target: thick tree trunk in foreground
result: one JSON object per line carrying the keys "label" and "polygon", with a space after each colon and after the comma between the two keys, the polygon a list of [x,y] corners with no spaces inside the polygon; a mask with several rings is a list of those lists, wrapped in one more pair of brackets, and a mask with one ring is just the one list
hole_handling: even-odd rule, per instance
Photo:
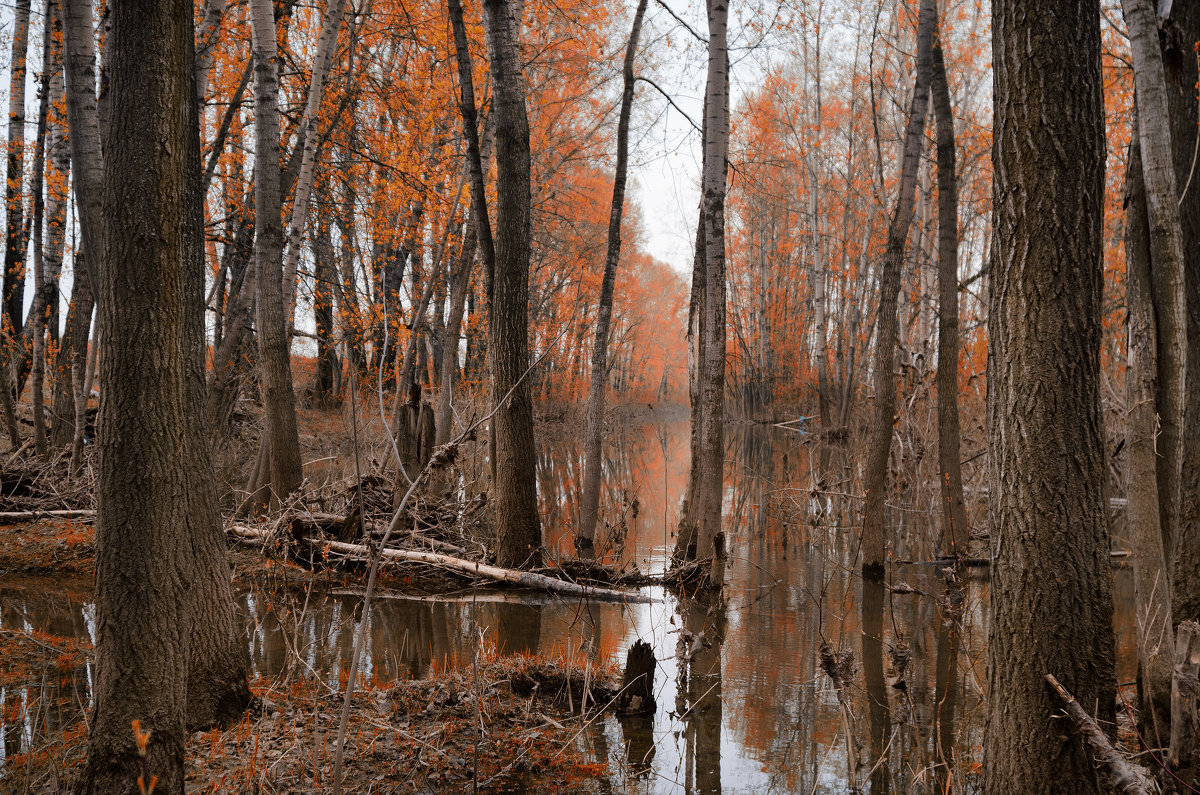
{"label": "thick tree trunk in foreground", "polygon": [[511,568],[541,565],[541,522],[537,507],[534,436],[531,391],[526,374],[529,367],[528,318],[528,284],[530,260],[530,158],[529,131],[519,45],[520,21],[511,0],[484,0],[485,23],[497,121],[496,144],[498,213],[496,217],[495,264],[492,300],[489,308],[488,341],[493,399],[501,404],[493,419],[496,443],[495,501],[497,564]]}
{"label": "thick tree trunk in foreground", "polygon": [[279,154],[280,149],[278,99],[278,57],[273,6],[270,0],[252,0],[250,9],[255,67],[256,156],[255,161],[255,251],[257,334],[262,396],[265,412],[265,426],[260,446],[265,448],[265,468],[250,491],[259,493],[259,505],[268,502],[274,504],[298,488],[303,477],[290,360],[289,314],[284,302],[282,263],[283,233],[281,222]]}
{"label": "thick tree trunk in foreground", "polygon": [[938,275],[939,283],[937,392],[940,486],[943,501],[941,555],[953,557],[956,562],[967,557],[969,533],[964,502],[960,450],[958,362],[959,356],[958,257],[958,207],[955,132],[944,57],[940,36],[935,30],[932,43],[932,73],[931,96],[935,115],[937,148],[938,224]]}
{"label": "thick tree trunk in foreground", "polygon": [[607,252],[598,303],[598,311],[591,363],[591,378],[584,445],[585,469],[582,493],[580,524],[576,536],[575,544],[582,557],[594,554],[594,540],[598,514],[601,479],[601,459],[606,380],[608,373],[608,350],[615,278],[621,252],[621,230],[627,173],[629,126],[635,87],[634,62],[647,0],[639,0],[632,25],[623,67],[623,90],[618,123],[616,163],[608,232]]}
{"label": "thick tree trunk in foreground", "polygon": [[988,424],[992,614],[988,642],[988,712],[984,741],[983,790],[987,792],[1098,793],[1095,771],[1081,740],[1063,730],[1058,701],[1042,677],[1051,672],[1105,726],[1114,719],[1114,644],[1104,446],[1099,391],[1102,287],[1102,210],[1105,158],[1101,88],[1099,10],[1097,0],[1052,0],[1034,5],[1014,0],[997,0],[993,13],[995,226],[989,320]]}
{"label": "thick tree trunk in foreground", "polygon": [[188,590],[197,586],[187,527],[191,505],[187,482],[197,475],[188,460],[189,391],[185,279],[183,275],[187,137],[191,3],[171,2],[114,2],[110,39],[112,116],[104,194],[104,259],[100,266],[101,323],[105,339],[101,365],[104,388],[100,412],[96,553],[97,675],[87,761],[77,789],[82,793],[138,793],[143,764],[131,723],[151,733],[145,747],[145,767],[157,778],[156,793],[183,793],[188,662],[194,616]]}
{"label": "thick tree trunk in foreground", "polygon": [[1125,245],[1127,269],[1128,344],[1126,446],[1127,531],[1133,554],[1141,696],[1140,723],[1150,731],[1147,741],[1164,748],[1169,737],[1171,684],[1173,672],[1174,652],[1171,595],[1161,528],[1158,484],[1156,480],[1158,417],[1155,404],[1157,374],[1156,323],[1151,289],[1150,240],[1139,143],[1135,140],[1130,148],[1126,188],[1126,222]]}
{"label": "thick tree trunk in foreground", "polygon": [[866,493],[862,537],[862,570],[865,577],[883,579],[886,559],[885,506],[896,397],[894,368],[895,348],[898,331],[897,307],[905,247],[914,212],[916,178],[923,141],[932,75],[932,41],[937,22],[937,9],[935,0],[922,0],[918,20],[916,74],[905,135],[896,210],[889,228],[880,281],[880,293],[874,363],[875,407],[864,478]]}
{"label": "thick tree trunk in foreground", "polygon": [[1137,111],[1137,138],[1140,145],[1153,279],[1152,285],[1158,330],[1159,367],[1158,406],[1160,433],[1157,441],[1159,506],[1168,568],[1178,533],[1180,482],[1182,472],[1184,403],[1187,378],[1187,329],[1183,249],[1170,131],[1165,77],[1153,2],[1149,0],[1121,0],[1133,55]]}

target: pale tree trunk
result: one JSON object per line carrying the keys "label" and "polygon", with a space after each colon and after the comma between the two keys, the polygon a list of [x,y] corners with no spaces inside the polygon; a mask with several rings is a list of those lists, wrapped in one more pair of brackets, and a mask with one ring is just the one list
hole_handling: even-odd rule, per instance
{"label": "pale tree trunk", "polygon": [[1050,672],[1105,726],[1115,718],[1114,644],[1105,453],[1100,394],[1104,168],[1105,156],[1101,70],[1100,10],[1098,0],[1048,0],[1033,5],[1019,0],[997,0],[993,7],[994,113],[993,159],[995,208],[989,313],[988,427],[991,584],[991,619],[987,638],[988,710],[983,742],[983,791],[1074,795],[1101,791],[1082,739],[1063,729],[1059,704],[1043,677]]}
{"label": "pale tree trunk", "polygon": [[[1196,84],[1198,79],[1195,46],[1200,37],[1200,3],[1182,3],[1172,11],[1171,18],[1179,38],[1170,55],[1168,103],[1177,187],[1182,197],[1179,206],[1187,293],[1188,335],[1188,362],[1200,362],[1200,172],[1197,156],[1197,111]],[[1173,582],[1172,613],[1176,623],[1186,620],[1200,621],[1200,391],[1193,382],[1186,394],[1179,528],[1171,569]]]}
{"label": "pale tree trunk", "polygon": [[591,365],[591,381],[585,434],[584,469],[580,524],[574,541],[580,556],[589,557],[594,556],[594,540],[598,514],[601,479],[601,461],[605,388],[608,371],[608,350],[615,278],[621,251],[621,230],[627,174],[629,128],[635,85],[634,62],[647,0],[639,0],[632,25],[623,67],[623,90],[618,122],[616,162],[608,232],[607,251],[599,298]]}
{"label": "pale tree trunk", "polygon": [[705,349],[700,372],[700,399],[703,406],[699,454],[699,507],[696,555],[698,559],[713,558],[710,583],[718,588],[723,584],[725,548],[722,528],[724,445],[724,413],[726,326],[725,204],[729,126],[729,95],[727,34],[728,0],[708,0],[709,43],[705,110],[704,171],[702,176],[705,262],[705,296],[704,319]]}
{"label": "pale tree trunk", "polygon": [[497,565],[513,568],[540,565],[542,557],[541,529],[536,496],[536,467],[531,390],[526,374],[530,365],[528,331],[528,284],[530,260],[530,156],[529,131],[519,44],[519,3],[508,0],[484,0],[484,14],[496,119],[497,200],[494,279],[488,318],[488,343],[493,399],[499,403],[494,419],[496,446],[495,508]]}
{"label": "pale tree trunk", "polygon": [[1128,344],[1126,446],[1127,531],[1133,553],[1141,702],[1140,723],[1150,731],[1147,740],[1163,748],[1169,739],[1171,686],[1174,663],[1174,651],[1171,594],[1160,522],[1159,494],[1156,479],[1158,418],[1155,405],[1157,375],[1156,322],[1151,291],[1149,227],[1139,145],[1135,139],[1131,147],[1127,172],[1125,246],[1127,270]]}
{"label": "pale tree trunk", "polygon": [[935,29],[932,45],[932,73],[931,96],[935,114],[937,145],[938,231],[938,365],[937,373],[940,488],[943,500],[941,553],[954,558],[959,580],[963,576],[962,564],[968,555],[969,535],[963,493],[960,448],[958,363],[959,354],[958,259],[958,206],[955,132],[943,51],[940,36]]}
{"label": "pale tree trunk", "polygon": [[34,242],[33,257],[34,294],[28,324],[31,329],[31,402],[33,417],[35,452],[43,458],[48,454],[47,436],[44,413],[45,337],[48,302],[44,285],[45,277],[43,231],[45,208],[43,185],[45,169],[49,107],[51,100],[50,84],[52,71],[56,70],[54,54],[53,16],[48,6],[44,19],[43,56],[39,90],[40,104],[31,186],[32,208],[31,234]]}
{"label": "pale tree trunk", "polygon": [[864,477],[866,494],[862,535],[862,571],[864,577],[882,580],[885,573],[886,549],[885,507],[896,398],[894,366],[898,329],[897,310],[905,248],[914,213],[916,179],[922,147],[932,76],[932,42],[937,22],[936,0],[922,0],[918,19],[916,73],[905,135],[895,213],[889,227],[881,274],[874,362],[874,412]]}
{"label": "pale tree trunk", "polygon": [[1142,171],[1150,235],[1152,286],[1158,330],[1159,363],[1158,412],[1161,430],[1157,441],[1159,506],[1168,571],[1178,535],[1179,506],[1183,451],[1183,427],[1187,362],[1187,327],[1183,248],[1170,131],[1165,76],[1152,0],[1122,0],[1133,58],[1137,111],[1137,136],[1141,150]]}
{"label": "pale tree trunk", "polygon": [[313,184],[318,144],[316,125],[324,92],[324,85],[330,70],[340,28],[345,12],[346,0],[328,0],[311,70],[311,78],[305,108],[297,133],[303,148],[287,236],[286,256],[284,262],[284,305],[288,319],[292,316],[302,235],[308,216],[308,209]]}
{"label": "pale tree trunk", "polygon": [[[188,529],[190,507],[187,484],[196,474],[186,457],[189,418],[184,261],[186,124],[191,12],[189,2],[114,3],[110,39],[112,119],[103,194],[104,260],[99,264],[102,326],[106,342],[102,365],[104,389],[100,416],[96,554],[97,672],[87,758],[77,789],[78,793],[137,793],[144,763],[158,780],[154,791],[170,795],[184,792],[184,753],[189,655],[193,622],[208,618],[194,615],[188,590],[197,586]],[[136,720],[149,735],[143,763],[131,724]]]}
{"label": "pale tree trunk", "polygon": [[684,496],[681,503],[673,563],[678,565],[696,558],[698,528],[700,476],[700,444],[704,408],[701,400],[700,379],[706,339],[704,331],[706,280],[706,263],[704,237],[704,214],[701,206],[697,223],[692,276],[690,285],[687,335],[688,357],[687,362],[690,415],[689,430],[689,458],[690,462]]}
{"label": "pale tree trunk", "polygon": [[25,97],[26,71],[31,0],[17,0],[14,9],[11,59],[10,63],[9,112],[5,201],[6,205],[6,237],[3,288],[3,316],[0,320],[10,336],[9,343],[18,341],[22,325],[26,243],[23,231],[23,206]]}
{"label": "pale tree trunk", "polygon": [[100,245],[103,166],[100,127],[100,114],[96,93],[96,74],[97,64],[91,2],[87,0],[62,0],[64,40],[64,69],[69,136],[74,186],[82,243],[75,255],[75,282],[76,324],[72,334],[69,364],[71,403],[66,404],[72,408],[71,469],[73,475],[79,471],[86,410],[86,395],[81,394],[93,305],[99,303],[90,289],[96,284],[101,266]]}
{"label": "pale tree trunk", "polygon": [[255,186],[255,254],[257,331],[261,385],[265,415],[265,429],[259,445],[265,449],[265,477],[258,478],[261,488],[250,488],[250,492],[260,494],[259,501],[274,504],[298,488],[302,478],[294,395],[291,376],[288,313],[284,303],[282,276],[283,231],[281,224],[279,153],[278,84],[278,56],[272,0],[252,0],[250,9],[255,65],[255,125],[256,129]]}
{"label": "pale tree trunk", "polygon": [[206,0],[203,10],[203,20],[195,48],[195,64],[194,68],[197,104],[202,108],[205,103],[211,71],[214,49],[220,38],[220,31],[227,4],[226,0]]}

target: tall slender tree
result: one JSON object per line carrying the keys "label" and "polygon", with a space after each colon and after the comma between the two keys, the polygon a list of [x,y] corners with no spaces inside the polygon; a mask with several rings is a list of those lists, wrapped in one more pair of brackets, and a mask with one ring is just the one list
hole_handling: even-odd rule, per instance
{"label": "tall slender tree", "polygon": [[536,469],[531,388],[526,374],[530,366],[528,310],[531,220],[530,153],[529,130],[519,40],[521,4],[512,0],[484,0],[485,29],[496,116],[497,206],[495,244],[495,268],[488,317],[488,349],[493,399],[500,403],[493,419],[495,431],[495,513],[497,536],[497,562],[503,566],[535,566],[541,563],[542,547],[540,519],[537,508]]}
{"label": "tall slender tree", "polygon": [[23,214],[24,182],[26,66],[28,46],[31,0],[17,0],[14,9],[10,75],[6,186],[5,191],[6,213],[6,235],[3,283],[4,325],[15,340],[22,327],[26,244]]}
{"label": "tall slender tree", "polygon": [[255,71],[255,237],[254,241],[256,317],[259,363],[265,422],[258,460],[248,492],[261,504],[274,503],[299,488],[302,471],[290,358],[289,312],[284,302],[283,275],[283,230],[281,221],[278,51],[273,3],[269,0],[253,0],[250,5]]}
{"label": "tall slender tree", "polygon": [[1115,718],[1114,644],[1104,444],[1100,406],[1100,366],[1104,173],[1105,169],[1099,3],[1095,0],[1051,0],[1033,5],[1017,0],[997,0],[993,9],[994,107],[994,229],[989,313],[988,424],[992,618],[988,634],[988,712],[984,738],[983,789],[987,792],[1089,793],[1101,791],[1081,738],[1063,732],[1055,698],[1042,677],[1052,673],[1102,724]]}
{"label": "tall slender tree", "polygon": [[937,18],[936,0],[922,0],[918,17],[916,73],[906,126],[895,211],[889,228],[879,284],[880,292],[874,362],[875,401],[868,454],[864,473],[866,494],[862,535],[862,569],[864,577],[883,580],[886,556],[885,508],[896,399],[894,364],[898,331],[897,308],[905,248],[914,213],[917,172],[923,143],[932,74],[932,44]]}
{"label": "tall slender tree", "polygon": [[598,514],[601,479],[601,456],[606,382],[608,375],[608,352],[614,288],[621,250],[621,230],[627,174],[629,129],[635,85],[634,62],[647,0],[639,0],[627,45],[623,67],[623,89],[618,121],[616,162],[608,231],[607,252],[598,303],[598,310],[591,362],[591,378],[585,435],[585,467],[580,522],[575,543],[580,554],[587,557],[594,553],[594,540]]}

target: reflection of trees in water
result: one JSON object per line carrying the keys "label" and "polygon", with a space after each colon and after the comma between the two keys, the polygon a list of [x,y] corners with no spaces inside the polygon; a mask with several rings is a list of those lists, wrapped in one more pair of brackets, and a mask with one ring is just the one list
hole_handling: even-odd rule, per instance
{"label": "reflection of trees in water", "polygon": [[721,791],[721,737],[723,717],[722,666],[722,651],[726,625],[726,608],[723,603],[711,605],[694,602],[683,611],[684,625],[688,631],[705,641],[687,664],[680,664],[677,674],[676,714],[681,717],[684,728],[684,782],[688,791],[704,795],[718,795]]}

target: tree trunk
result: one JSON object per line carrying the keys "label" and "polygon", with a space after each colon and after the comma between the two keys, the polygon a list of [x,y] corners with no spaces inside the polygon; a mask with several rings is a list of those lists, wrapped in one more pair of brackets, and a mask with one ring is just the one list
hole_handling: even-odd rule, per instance
{"label": "tree trunk", "polygon": [[[1181,3],[1173,8],[1171,19],[1179,38],[1164,54],[1168,77],[1168,104],[1177,188],[1182,197],[1179,207],[1185,269],[1188,346],[1188,362],[1200,363],[1200,174],[1197,165],[1197,103],[1195,87],[1198,79],[1195,47],[1200,38],[1200,3]],[[1173,583],[1172,612],[1176,623],[1186,620],[1200,621],[1200,390],[1193,384],[1186,393],[1179,527],[1179,536],[1174,546],[1172,572]]]}
{"label": "tree trunk", "polygon": [[705,349],[700,372],[700,399],[703,406],[700,445],[699,509],[696,554],[698,559],[713,558],[713,567],[709,578],[719,588],[723,580],[724,547],[722,529],[724,446],[724,413],[726,330],[725,204],[729,129],[729,89],[727,32],[728,0],[708,0],[709,37],[707,81],[705,104],[704,170],[702,178],[705,237]]}
{"label": "tree trunk", "polygon": [[43,29],[43,58],[39,81],[39,113],[31,184],[32,210],[31,236],[34,242],[33,261],[34,280],[33,285],[34,295],[28,322],[31,330],[31,403],[33,418],[35,451],[41,457],[46,457],[48,449],[44,410],[45,342],[46,317],[48,305],[44,284],[45,278],[43,234],[45,206],[43,189],[49,107],[51,101],[50,84],[51,73],[55,71],[53,17],[51,9],[47,6]]}
{"label": "tree trunk", "polygon": [[[200,123],[191,21],[188,17],[186,45],[188,60],[185,76],[192,101],[187,103],[185,182],[183,316],[187,416],[184,454],[188,468],[185,530],[193,546],[193,585],[190,592],[192,615],[200,619],[191,621],[191,644],[188,673],[186,725],[189,731],[205,730],[234,722],[245,710],[252,698],[248,685],[249,654],[245,644],[243,623],[235,606],[231,571],[217,494],[209,429],[205,418],[206,382],[205,297],[204,196],[201,167]],[[106,336],[104,348],[112,344]]]}
{"label": "tree trunk", "polygon": [[1158,417],[1155,406],[1157,373],[1156,326],[1151,288],[1149,231],[1139,143],[1132,142],[1127,173],[1125,246],[1127,270],[1128,344],[1126,446],[1127,533],[1133,553],[1141,700],[1140,723],[1150,729],[1146,739],[1158,747],[1165,747],[1170,727],[1170,699],[1174,654],[1171,596],[1161,529],[1158,486],[1156,479]]}
{"label": "tree trunk", "polygon": [[530,259],[530,146],[519,42],[520,21],[512,0],[484,0],[486,37],[494,92],[494,109],[497,119],[496,145],[498,206],[495,245],[495,269],[488,327],[488,341],[493,398],[500,404],[493,419],[496,442],[495,508],[497,564],[511,568],[541,565],[541,531],[536,492],[536,451],[534,441],[531,390],[526,376],[529,365],[528,317],[528,286]]}
{"label": "tree trunk", "polygon": [[1137,137],[1141,150],[1142,171],[1150,236],[1152,287],[1158,328],[1159,354],[1158,412],[1161,429],[1157,443],[1159,508],[1169,572],[1178,531],[1181,469],[1183,454],[1183,427],[1187,362],[1187,328],[1183,250],[1170,132],[1165,76],[1152,0],[1121,0],[1132,50],[1137,107]]}
{"label": "tree trunk", "polygon": [[862,571],[864,577],[883,580],[886,557],[885,507],[896,398],[894,366],[895,348],[898,332],[897,307],[906,242],[914,213],[916,179],[923,142],[932,76],[932,41],[937,23],[937,9],[935,0],[922,0],[918,20],[916,73],[905,135],[895,213],[889,227],[881,274],[874,368],[875,398],[869,448],[864,477],[866,494],[862,536]]}
{"label": "tree trunk", "polygon": [[24,140],[26,67],[31,0],[18,0],[15,4],[10,67],[9,116],[7,149],[6,218],[6,238],[3,287],[3,317],[0,321],[7,329],[12,342],[17,340],[22,328],[26,243],[23,227]]}
{"label": "tree trunk", "polygon": [[269,477],[265,481],[273,505],[298,488],[303,478],[290,361],[289,314],[284,302],[282,266],[283,240],[281,221],[280,193],[277,47],[273,6],[271,0],[252,0],[250,9],[255,65],[256,150],[255,165],[255,235],[256,303],[259,364],[265,416],[265,429],[259,445],[266,447]]}
{"label": "tree trunk", "polygon": [[316,377],[313,387],[313,393],[316,405],[329,406],[334,403],[334,376],[340,365],[336,353],[334,302],[335,287],[338,283],[328,213],[327,202],[319,195],[318,202],[316,234],[314,242],[314,275],[313,308],[317,347]]}
{"label": "tree trunk", "polygon": [[704,408],[701,398],[700,377],[706,342],[705,330],[706,261],[704,237],[705,222],[702,208],[697,223],[692,276],[690,289],[687,336],[688,352],[688,387],[690,412],[689,435],[689,467],[684,495],[681,505],[673,561],[675,565],[694,560],[696,556],[698,529],[701,447],[700,443]]}
{"label": "tree trunk", "polygon": [[[187,529],[190,509],[188,482],[197,475],[188,459],[189,391],[184,250],[189,63],[191,4],[175,2],[114,3],[110,39],[112,120],[103,193],[105,258],[100,265],[101,323],[106,341],[101,366],[105,388],[100,415],[96,556],[97,674],[87,758],[77,791],[81,793],[136,793],[141,775],[157,776],[156,793],[184,792],[184,751],[190,635],[195,617],[188,590],[198,586]],[[142,756],[132,727],[150,732]]]}
{"label": "tree trunk", "polygon": [[1102,287],[1102,210],[1105,160],[1098,4],[1095,0],[1052,0],[1038,4],[998,0],[993,13],[995,227],[989,313],[988,428],[992,614],[988,642],[988,714],[984,737],[983,788],[984,792],[1099,793],[1094,768],[1079,738],[1065,738],[1056,699],[1042,677],[1051,672],[1105,726],[1114,721],[1114,644],[1104,446],[1099,390]]}
{"label": "tree trunk", "polygon": [[943,503],[941,557],[953,557],[960,570],[956,574],[963,576],[958,562],[968,556],[969,533],[963,496],[958,399],[959,318],[958,295],[958,209],[955,132],[943,50],[940,35],[935,31],[932,44],[932,72],[931,95],[935,115],[937,146],[938,234],[938,351],[937,392],[940,485]]}
{"label": "tree trunk", "polygon": [[305,108],[297,133],[297,140],[302,142],[302,154],[288,232],[283,274],[283,298],[290,336],[290,321],[293,311],[302,234],[308,218],[308,209],[313,183],[318,144],[315,126],[324,93],[324,84],[330,70],[338,35],[345,12],[346,0],[328,0],[326,10],[312,63],[310,84]]}
{"label": "tree trunk", "polygon": [[629,127],[635,86],[634,61],[647,0],[639,0],[632,25],[623,67],[623,91],[617,131],[617,155],[608,231],[607,252],[598,303],[598,309],[591,365],[591,380],[584,445],[584,482],[582,492],[580,525],[576,534],[575,545],[581,556],[591,557],[594,553],[594,540],[598,514],[601,479],[601,455],[605,401],[605,384],[608,373],[608,350],[615,278],[621,251],[621,229],[627,173]]}

